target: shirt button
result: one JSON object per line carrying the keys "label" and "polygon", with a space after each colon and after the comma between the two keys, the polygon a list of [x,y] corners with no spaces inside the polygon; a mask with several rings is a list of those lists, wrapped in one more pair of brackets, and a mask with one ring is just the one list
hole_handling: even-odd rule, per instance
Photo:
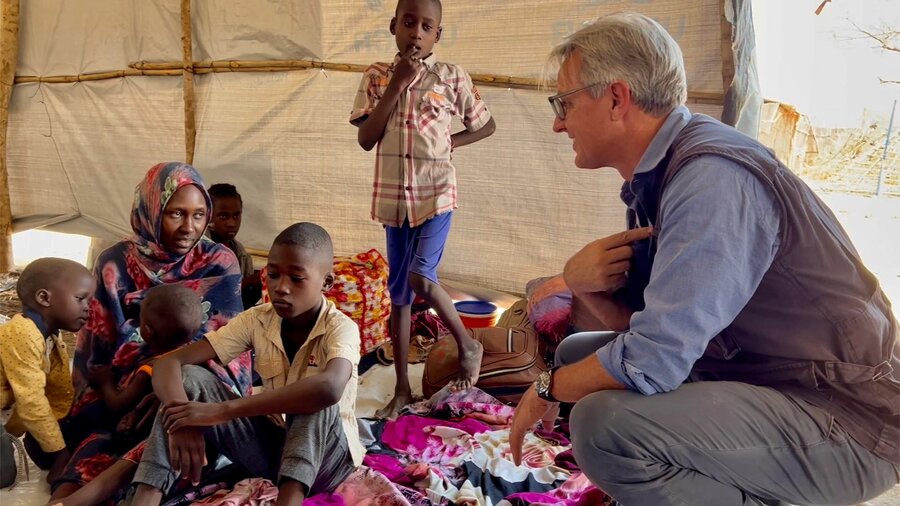
{"label": "shirt button", "polygon": [[412,187],[411,189],[411,186],[407,186],[404,188],[408,191],[411,191]]}
{"label": "shirt button", "polygon": [[405,123],[407,124],[405,125],[411,125],[411,121],[409,120],[408,119]]}
{"label": "shirt button", "polygon": [[412,155],[408,154],[403,155],[405,156],[405,158],[409,159],[412,157],[410,156]]}

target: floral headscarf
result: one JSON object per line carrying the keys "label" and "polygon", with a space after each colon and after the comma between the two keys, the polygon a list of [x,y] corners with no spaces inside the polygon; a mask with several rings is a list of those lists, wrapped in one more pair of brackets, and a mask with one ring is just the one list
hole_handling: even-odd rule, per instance
{"label": "floral headscarf", "polygon": [[212,202],[202,179],[193,166],[181,162],[158,163],[149,170],[144,179],[136,186],[131,217],[131,227],[135,234],[132,240],[143,255],[163,263],[177,261],[182,256],[166,251],[162,243],[162,220],[165,208],[172,196],[181,188],[193,184],[202,192],[208,211],[212,211]]}
{"label": "floral headscarf", "polygon": [[[187,254],[181,256],[168,252],[161,243],[161,226],[166,204],[180,188],[193,184],[200,190],[211,210],[211,201],[201,177],[191,165],[175,162],[157,164],[151,168],[136,189],[131,219],[134,236],[104,251],[97,260],[93,272],[98,285],[92,304],[90,318],[78,336],[74,358],[73,379],[77,393],[73,414],[83,405],[98,399],[88,387],[85,377],[89,365],[112,365],[119,378],[127,377],[148,355],[140,334],[139,312],[141,303],[148,289],[161,284],[182,284],[201,296],[204,312],[204,322],[195,339],[199,339],[207,332],[218,329],[243,309],[240,294],[240,266],[234,254],[226,247],[218,244],[201,235],[199,240]],[[224,367],[213,362],[207,364],[223,381],[242,394],[249,393],[251,381],[251,365],[249,351]]]}

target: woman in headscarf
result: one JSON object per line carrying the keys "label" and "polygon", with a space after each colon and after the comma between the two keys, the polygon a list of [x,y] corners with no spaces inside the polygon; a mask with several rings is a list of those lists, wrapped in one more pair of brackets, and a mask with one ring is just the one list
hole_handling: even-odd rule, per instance
{"label": "woman in headscarf", "polygon": [[[133,236],[102,252],[95,264],[94,271],[97,287],[90,318],[78,335],[74,357],[73,378],[76,394],[74,404],[64,428],[70,448],[76,448],[66,470],[53,486],[69,483],[54,497],[64,497],[97,475],[133,446],[136,440],[124,445],[111,436],[118,418],[110,415],[98,395],[87,383],[89,367],[111,365],[117,380],[128,377],[149,355],[140,334],[139,306],[148,289],[161,284],[181,284],[196,292],[203,300],[204,322],[195,339],[222,326],[242,310],[240,286],[241,273],[238,261],[231,250],[203,236],[212,213],[211,201],[201,177],[191,165],[175,162],[158,164],[151,168],[136,189],[131,216]],[[207,365],[223,382],[242,395],[248,395],[251,388],[251,361],[249,351],[225,366],[211,361]],[[141,410],[133,419],[140,419],[145,411]]]}

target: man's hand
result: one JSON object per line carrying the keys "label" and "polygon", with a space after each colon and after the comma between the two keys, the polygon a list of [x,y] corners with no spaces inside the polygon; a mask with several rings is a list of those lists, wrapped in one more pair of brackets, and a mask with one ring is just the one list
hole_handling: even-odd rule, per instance
{"label": "man's hand", "polygon": [[189,479],[194,486],[200,483],[202,468],[206,465],[205,440],[201,430],[196,428],[185,428],[168,434],[170,461],[174,471],[184,477]]}
{"label": "man's hand", "polygon": [[396,86],[398,91],[405,91],[415,78],[419,71],[422,62],[417,58],[418,52],[418,48],[412,47],[404,53],[394,67],[390,85]]}
{"label": "man's hand", "polygon": [[516,407],[510,430],[509,440],[510,450],[512,454],[514,463],[521,466],[523,448],[525,436],[534,426],[538,421],[543,419],[546,414],[553,408],[557,407],[559,403],[552,403],[538,397],[533,384],[524,394]]}
{"label": "man's hand", "polygon": [[650,237],[652,233],[652,227],[645,227],[625,231],[594,241],[588,244],[566,262],[563,274],[567,286],[575,293],[611,292],[624,286],[627,280],[626,274],[630,266],[630,260],[633,255],[632,243]]}
{"label": "man's hand", "polygon": [[187,427],[200,427],[217,425],[227,421],[225,403],[188,402],[173,402],[163,407],[162,412],[164,429],[171,434]]}

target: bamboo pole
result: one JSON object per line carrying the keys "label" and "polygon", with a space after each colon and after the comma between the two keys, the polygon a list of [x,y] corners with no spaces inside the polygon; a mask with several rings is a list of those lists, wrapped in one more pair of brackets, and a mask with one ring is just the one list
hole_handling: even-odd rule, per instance
{"label": "bamboo pole", "polygon": [[14,267],[12,245],[12,220],[11,205],[8,181],[7,152],[7,136],[9,112],[9,106],[12,93],[17,63],[19,22],[19,0],[3,0],[0,5],[2,22],[0,38],[3,42],[0,52],[0,272],[8,272]]}
{"label": "bamboo pole", "polygon": [[[367,65],[306,60],[218,60],[193,62],[191,66],[194,74],[202,74],[226,72],[278,72],[309,69],[319,69],[361,73],[366,69]],[[163,62],[159,63],[137,62],[130,65],[130,69],[100,73],[62,76],[16,76],[15,83],[41,82],[48,83],[68,83],[134,76],[175,76],[184,74],[184,62]],[[485,86],[537,90],[547,90],[555,87],[555,82],[532,78],[486,74],[470,74],[474,83]],[[723,93],[712,92],[688,91],[688,98],[691,103],[721,105],[725,102]]]}
{"label": "bamboo pole", "polygon": [[196,140],[195,104],[194,95],[194,79],[192,47],[191,0],[181,0],[181,9],[182,44],[183,54],[182,68],[183,78],[183,90],[186,156],[185,161],[189,164],[193,164]]}
{"label": "bamboo pole", "polygon": [[52,84],[69,83],[103,80],[126,77],[141,76],[181,76],[183,73],[181,67],[175,70],[170,69],[164,70],[148,70],[126,69],[122,70],[74,75],[42,76],[15,76],[15,84],[30,83],[48,83]]}

